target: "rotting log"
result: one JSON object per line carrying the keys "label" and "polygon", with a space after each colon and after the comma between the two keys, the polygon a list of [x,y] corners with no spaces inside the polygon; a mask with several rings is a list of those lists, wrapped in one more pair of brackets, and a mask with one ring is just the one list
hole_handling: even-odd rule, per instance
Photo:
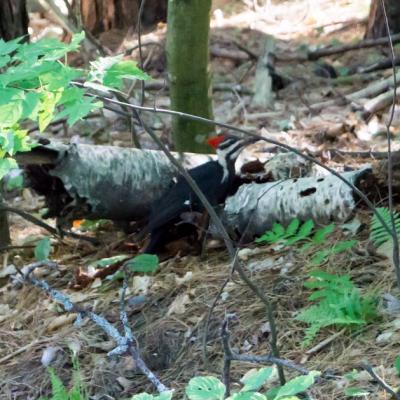
{"label": "rotting log", "polygon": [[[322,224],[327,224],[333,221],[341,222],[347,220],[354,212],[357,202],[352,189],[338,178],[332,175],[320,176],[289,179],[260,184],[252,183],[241,186],[236,194],[227,199],[222,215],[223,221],[229,232],[238,234],[244,241],[251,240],[254,236],[259,235],[272,228],[274,223],[278,222],[285,226],[295,218],[305,221],[311,219]],[[342,176],[355,185],[367,174],[371,172],[371,168],[364,168],[360,170],[342,173]]]}
{"label": "rotting log", "polygon": [[[66,145],[60,144],[49,144],[36,147],[29,152],[17,154],[17,161],[24,168],[29,185],[40,194],[45,196],[48,211],[45,217],[56,217],[62,225],[70,223],[74,220],[83,218],[92,219],[104,218],[116,221],[131,221],[140,220],[146,217],[151,203],[156,199],[172,184],[172,180],[176,173],[174,168],[163,153],[159,151],[122,148],[111,146],[96,146],[81,144]],[[193,154],[189,154],[184,157],[184,165],[189,168],[209,160],[209,156]]]}
{"label": "rotting log", "polygon": [[[56,217],[64,225],[76,219],[95,219],[102,218],[125,222],[146,220],[152,202],[163,194],[172,183],[177,172],[161,151],[76,144],[68,146],[57,144],[37,147],[30,152],[17,154],[17,159],[26,172],[31,186],[40,194],[45,196],[48,212],[47,217]],[[277,221],[284,225],[294,218],[303,220],[312,219],[319,223],[347,220],[355,210],[358,200],[351,189],[336,177],[330,175],[322,176],[320,170],[312,168],[310,164],[292,153],[283,153],[276,155],[264,165],[264,175],[269,181],[265,183],[242,184],[234,195],[228,198],[221,213],[222,219],[231,233],[244,234],[246,240],[258,235],[271,228],[272,224]],[[365,192],[369,191],[372,199],[380,197],[379,190],[386,190],[385,161],[376,161],[373,165],[373,171],[369,168],[343,173],[344,177]],[[190,168],[210,160],[212,156],[193,154],[184,154],[183,159],[184,166]],[[400,192],[400,178],[396,174],[393,179],[395,196]],[[394,165],[399,164],[399,153],[394,153]],[[215,234],[211,226],[211,233]]]}

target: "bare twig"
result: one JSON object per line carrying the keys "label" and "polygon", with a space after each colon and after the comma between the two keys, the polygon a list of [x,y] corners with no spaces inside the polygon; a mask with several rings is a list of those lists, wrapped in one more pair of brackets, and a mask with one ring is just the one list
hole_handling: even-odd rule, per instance
{"label": "bare twig", "polygon": [[290,361],[272,356],[272,355],[261,356],[249,355],[243,355],[235,353],[231,348],[229,342],[230,336],[228,328],[228,324],[226,320],[225,320],[222,327],[222,333],[221,335],[223,343],[224,351],[225,358],[226,358],[232,361],[239,361],[257,363],[263,363],[261,364],[269,363],[274,364],[281,367],[294,370],[301,373],[305,375],[309,373],[307,369]]}
{"label": "bare twig", "polygon": [[[316,60],[323,57],[340,54],[351,51],[365,48],[369,48],[387,44],[388,40],[388,37],[381,38],[375,39],[370,39],[364,40],[354,44],[350,44],[336,47],[328,47],[310,51],[304,56],[298,55],[294,57],[285,57],[277,54],[278,61],[293,61],[300,60],[307,61],[307,60],[311,61]],[[392,35],[392,42],[396,43],[400,42],[400,34]]]}
{"label": "bare twig", "polygon": [[95,238],[90,237],[83,235],[78,234],[73,232],[55,228],[30,214],[26,212],[13,207],[8,206],[4,205],[0,205],[0,211],[11,212],[20,216],[26,220],[46,230],[50,233],[55,236],[69,236],[73,238],[86,241],[96,245],[100,242]]}
{"label": "bare twig", "polygon": [[395,61],[395,55],[393,45],[393,40],[390,34],[390,29],[384,0],[380,0],[380,3],[384,17],[386,30],[388,35],[388,42],[392,61],[393,77],[393,100],[389,119],[386,124],[388,155],[388,197],[392,228],[393,252],[393,262],[396,274],[397,281],[397,285],[400,289],[400,259],[399,257],[400,253],[397,230],[396,229],[395,217],[393,203],[393,163],[391,145],[391,139],[390,128],[393,121],[397,94],[396,92],[397,88],[397,82]]}
{"label": "bare twig", "polygon": [[362,367],[377,383],[377,384],[381,387],[395,399],[400,400],[400,394],[399,394],[391,387],[380,377],[378,376],[370,365],[366,363],[362,365]]}
{"label": "bare twig", "polygon": [[[112,339],[116,342],[117,346],[107,354],[110,356],[117,355],[130,354],[134,360],[135,364],[156,388],[158,392],[163,392],[169,390],[155,375],[147,366],[140,355],[135,344],[136,340],[129,326],[125,310],[121,311],[122,322],[124,329],[124,334],[121,334],[113,325],[100,315],[79,307],[70,301],[69,297],[59,291],[52,288],[46,281],[37,279],[33,274],[34,270],[41,267],[58,268],[56,263],[48,261],[41,261],[29,265],[26,274],[18,270],[23,280],[42,290],[48,294],[52,299],[61,304],[66,312],[73,312],[78,314],[77,323],[78,325],[84,317],[88,318],[99,327]],[[124,294],[121,298],[121,310],[124,306]]]}

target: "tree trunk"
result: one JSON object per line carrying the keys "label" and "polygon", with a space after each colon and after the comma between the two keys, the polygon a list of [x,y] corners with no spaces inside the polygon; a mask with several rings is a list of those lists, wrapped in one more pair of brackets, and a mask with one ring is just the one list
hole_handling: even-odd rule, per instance
{"label": "tree trunk", "polygon": [[[81,13],[84,25],[88,29],[95,35],[112,30],[126,31],[130,28],[136,28],[137,22],[138,12],[141,2],[140,0],[81,0]],[[142,21],[146,26],[161,21],[165,21],[166,16],[167,0],[141,0],[145,2],[142,17]]]}
{"label": "tree trunk", "polygon": [[21,36],[28,35],[28,25],[29,21],[27,12],[26,7],[26,0],[0,0],[0,38],[6,41],[16,38]]}
{"label": "tree trunk", "polygon": [[[370,10],[367,29],[366,31],[365,38],[370,39],[374,39],[387,36],[387,33],[383,11],[381,5],[381,0],[372,0]],[[400,33],[400,0],[384,0],[386,10],[391,34]]]}
{"label": "tree trunk", "polygon": [[[207,118],[212,118],[212,107],[210,89],[211,78],[209,68],[209,32],[211,0],[169,0],[168,6],[167,51],[167,58],[170,86],[171,109]],[[212,127],[195,121],[174,117],[172,127],[174,141],[177,151],[210,152],[209,148],[205,143],[206,138],[214,131]]]}
{"label": "tree trunk", "polygon": [[[0,248],[8,245],[11,243],[9,227],[8,218],[7,212],[1,210],[0,215]],[[0,192],[0,207],[3,203],[2,198],[2,194]]]}
{"label": "tree trunk", "polygon": [[[28,39],[28,25],[29,21],[26,6],[26,0],[0,0],[0,38],[6,41],[14,39],[21,36],[26,36]],[[7,212],[0,212],[0,247],[6,246],[10,244],[10,235]],[[2,195],[2,189],[0,186],[0,206],[3,202]]]}

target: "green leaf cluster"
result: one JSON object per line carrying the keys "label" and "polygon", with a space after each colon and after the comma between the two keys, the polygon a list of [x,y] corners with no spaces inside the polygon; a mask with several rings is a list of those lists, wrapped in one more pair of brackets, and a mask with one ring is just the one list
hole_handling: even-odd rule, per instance
{"label": "green leaf cluster", "polygon": [[[38,124],[42,133],[52,121],[61,118],[66,118],[69,125],[73,125],[94,110],[102,107],[102,103],[94,98],[86,96],[87,87],[91,84],[100,86],[105,90],[122,89],[124,79],[149,79],[149,76],[139,69],[134,61],[123,60],[122,56],[102,58],[92,63],[89,72],[69,67],[62,59],[66,60],[67,54],[78,50],[86,34],[82,33],[74,34],[69,44],[51,38],[29,43],[23,43],[21,38],[6,42],[0,38],[0,179],[11,169],[17,166],[12,157],[19,151],[29,151],[32,145],[23,126],[26,121],[32,121]],[[72,82],[78,78],[86,81],[85,87],[70,86]]]}
{"label": "green leaf cluster", "polygon": [[[308,220],[301,224],[298,218],[294,218],[286,228],[279,223],[275,223],[270,231],[265,232],[262,236],[256,239],[255,242],[261,244],[265,243],[272,244],[279,243],[285,246],[291,246],[298,242],[306,242],[301,248],[302,251],[325,243],[327,236],[333,232],[335,225],[331,224],[315,230],[314,227],[314,223],[312,220]],[[345,241],[340,241],[332,247],[323,249],[316,252],[310,262],[315,265],[319,265],[332,255],[341,253],[353,247],[358,242],[355,240],[349,240]]]}
{"label": "green leaf cluster", "polygon": [[[275,367],[264,367],[244,376],[241,380],[243,386],[241,390],[230,395],[229,400],[301,400],[297,395],[307,390],[314,384],[315,380],[321,373],[317,371],[312,371],[307,375],[300,376],[288,381],[285,385],[272,388],[265,392],[261,393],[260,391],[263,387],[275,374]],[[218,378],[211,376],[199,376],[191,379],[185,389],[185,392],[189,400],[225,400],[226,387]],[[172,396],[172,391],[167,391],[156,396],[146,393],[142,393],[131,397],[130,400],[171,400]]]}
{"label": "green leaf cluster", "polygon": [[[390,234],[378,219],[375,213],[372,217],[370,225],[370,240],[378,247],[392,239],[392,237]],[[389,209],[385,207],[381,207],[376,209],[376,211],[384,221],[389,228],[392,229],[392,221],[391,214]],[[398,236],[400,235],[400,216],[398,212],[394,212],[394,222],[396,231]]]}
{"label": "green leaf cluster", "polygon": [[313,243],[318,244],[322,243],[327,235],[332,232],[334,228],[333,224],[327,226],[316,231],[314,235],[311,237],[314,227],[314,223],[312,220],[308,220],[301,224],[300,219],[294,218],[286,228],[279,223],[275,223],[270,231],[268,231],[254,241],[257,243],[264,243],[273,244],[279,242],[286,246],[290,246],[297,242],[308,239],[310,239]]}
{"label": "green leaf cluster", "polygon": [[41,398],[38,400],[88,400],[89,398],[82,380],[78,360],[73,356],[73,375],[72,379],[73,383],[72,388],[68,391],[61,380],[52,367],[48,367],[48,371],[50,378],[52,390],[52,394],[50,398]]}
{"label": "green leaf cluster", "polygon": [[340,327],[365,325],[377,316],[376,300],[374,296],[368,296],[362,297],[358,289],[354,285],[348,275],[339,276],[320,271],[315,271],[310,273],[312,280],[305,283],[305,287],[316,290],[310,295],[309,300],[318,301],[318,303],[307,308],[300,312],[296,319],[310,325],[305,331],[306,335],[302,345],[306,346],[310,344],[321,329],[328,326],[336,326]]}

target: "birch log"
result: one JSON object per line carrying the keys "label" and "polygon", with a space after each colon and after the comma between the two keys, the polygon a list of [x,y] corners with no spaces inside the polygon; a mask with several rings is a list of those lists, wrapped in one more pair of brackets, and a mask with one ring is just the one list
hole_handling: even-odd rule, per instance
{"label": "birch log", "polygon": [[[244,240],[248,240],[267,231],[276,222],[286,225],[295,218],[305,221],[311,219],[318,223],[324,224],[334,221],[344,221],[351,216],[356,206],[356,201],[352,189],[338,178],[332,175],[321,177],[309,177],[283,180],[261,184],[252,183],[241,186],[236,194],[227,199],[222,215],[223,222],[228,231],[237,233]],[[356,185],[360,178],[372,170],[368,167],[364,169],[343,173],[342,176],[352,183]]]}
{"label": "birch log", "polygon": [[[60,218],[65,222],[83,218],[94,219],[102,218],[114,220],[129,221],[140,220],[146,217],[152,202],[161,196],[172,183],[172,179],[176,174],[175,169],[161,151],[80,144],[67,145],[57,144],[50,144],[36,148],[28,153],[21,153],[17,156],[17,160],[23,167],[26,173],[29,185],[40,194],[45,196],[46,204],[48,211],[46,217],[55,217]],[[211,156],[195,154],[186,154],[183,160],[184,167],[191,168],[209,160]]]}

